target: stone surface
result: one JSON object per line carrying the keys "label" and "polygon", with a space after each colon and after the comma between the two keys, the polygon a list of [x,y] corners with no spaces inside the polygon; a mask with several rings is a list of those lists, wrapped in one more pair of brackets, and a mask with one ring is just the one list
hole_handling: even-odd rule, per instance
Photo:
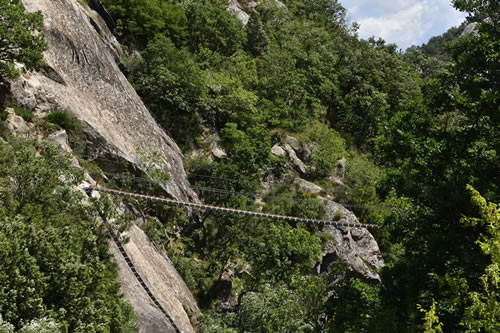
{"label": "stone surface", "polygon": [[318,194],[322,192],[323,190],[321,187],[313,183],[300,178],[299,178],[297,183],[300,189],[301,189],[306,192],[314,194]]}
{"label": "stone surface", "polygon": [[212,151],[212,155],[216,158],[220,159],[226,157],[227,155],[224,150],[223,150],[219,147],[215,147],[210,151]]}
{"label": "stone surface", "polygon": [[[44,16],[48,49],[45,53],[46,70],[39,73],[31,73],[26,77],[22,76],[11,83],[13,97],[21,104],[34,108],[40,113],[56,109],[68,110],[87,126],[86,132],[100,145],[99,150],[109,155],[125,159],[141,168],[139,164],[138,150],[146,152],[160,152],[163,160],[161,168],[170,175],[170,180],[165,186],[166,191],[174,198],[192,201],[198,201],[196,194],[190,189],[183,166],[183,155],[176,144],[157,124],[136,93],[118,67],[119,45],[100,16],[89,8],[82,7],[77,0],[22,0],[28,11],[40,10]],[[53,74],[45,75],[48,71]]]}
{"label": "stone surface", "polygon": [[5,124],[8,130],[13,134],[19,135],[23,136],[29,132],[29,128],[23,118],[14,113],[14,112],[11,108],[7,108],[7,112],[9,113],[8,117],[6,120]]}
{"label": "stone surface", "polygon": [[[373,283],[380,283],[381,279],[377,271],[385,265],[377,243],[371,233],[366,229],[353,228],[329,226],[325,226],[322,231],[330,237],[323,251],[323,262],[317,268],[319,274],[327,274],[330,265],[338,261],[342,262],[347,266],[348,274],[359,277],[368,282]],[[328,219],[336,220],[341,213],[340,221],[351,223],[360,223],[354,214],[341,205],[329,200],[324,200],[323,202]]]}
{"label": "stone surface", "polygon": [[50,134],[47,138],[47,142],[48,141],[60,147],[64,151],[69,153],[73,152],[69,144],[67,132],[63,129]]}
{"label": "stone surface", "polygon": [[476,22],[471,22],[473,23],[469,23],[464,29],[460,36],[460,37],[465,36],[470,34],[474,34],[476,36],[480,35],[479,34],[478,30],[477,32],[477,27],[478,23]]}
{"label": "stone surface", "polygon": [[272,154],[274,154],[276,156],[286,156],[286,152],[285,151],[282,147],[278,145],[274,145],[271,150]]}
{"label": "stone surface", "polygon": [[[250,15],[246,11],[245,12],[240,4],[241,0],[230,0],[227,10],[245,25],[248,23]],[[249,1],[246,5],[248,12],[254,9],[258,6],[260,1]],[[274,4],[279,8],[286,9],[286,7],[284,3],[278,0],[274,0]]]}
{"label": "stone surface", "polygon": [[305,174],[306,172],[306,166],[297,156],[295,152],[291,146],[287,144],[286,143],[283,147],[287,154],[290,161],[294,166],[296,170],[300,172],[301,174]]}
{"label": "stone surface", "polygon": [[237,18],[245,25],[248,23],[249,19],[249,14],[246,13],[241,7],[238,1],[239,0],[230,0],[229,2],[228,11]]}
{"label": "stone surface", "polygon": [[[184,308],[188,308],[196,316],[200,315],[200,311],[193,296],[171,262],[169,258],[155,248],[141,229],[134,224],[126,234],[130,240],[123,246],[139,274],[143,279],[148,287],[182,332],[187,333],[195,331]],[[112,243],[111,250],[117,260],[119,269],[119,275],[124,295],[130,301],[140,320],[140,332],[175,332],[174,328],[170,325],[159,309],[155,307],[151,300],[136,278],[120,253],[116,245]]]}
{"label": "stone surface", "polygon": [[311,159],[312,155],[312,151],[311,150],[306,143],[302,142],[298,140],[294,137],[286,135],[285,139],[286,143],[292,147],[298,156],[302,161],[306,161]]}
{"label": "stone surface", "polygon": [[290,136],[287,135],[285,138],[286,143],[289,145],[297,152],[300,150],[300,144],[298,140],[294,137]]}

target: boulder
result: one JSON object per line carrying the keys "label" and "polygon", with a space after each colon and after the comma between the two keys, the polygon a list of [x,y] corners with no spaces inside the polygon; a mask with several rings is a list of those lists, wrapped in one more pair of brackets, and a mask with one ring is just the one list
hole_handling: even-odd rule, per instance
{"label": "boulder", "polygon": [[229,3],[227,10],[245,25],[248,23],[249,19],[249,14],[246,13],[241,7],[238,1],[239,0],[230,0]]}
{"label": "boulder", "polygon": [[26,123],[23,118],[14,113],[14,112],[11,108],[7,108],[7,111],[9,114],[5,124],[7,128],[10,133],[22,136],[24,136],[28,133],[30,129]]}
{"label": "boulder", "polygon": [[323,190],[321,187],[313,183],[300,178],[299,178],[297,182],[298,185],[300,189],[308,193],[317,194],[321,193]]}
{"label": "boulder", "polygon": [[[316,267],[319,274],[326,274],[331,270],[330,265],[337,262],[341,262],[346,265],[348,274],[359,277],[365,281],[371,283],[380,283],[381,279],[377,271],[384,266],[384,261],[377,243],[373,236],[367,229],[345,227],[325,226],[322,231],[326,235],[328,240],[323,250],[323,260],[321,264]],[[326,213],[329,220],[336,220],[349,223],[360,223],[353,213],[341,205],[329,200],[322,200]]]}
{"label": "boulder", "polygon": [[286,135],[285,139],[286,143],[292,147],[301,160],[306,161],[310,160],[312,156],[312,152],[311,150],[306,143],[299,141],[294,137]]}
{"label": "boulder", "polygon": [[285,138],[286,143],[289,145],[297,152],[300,150],[300,144],[298,140],[294,137],[290,136],[287,135]]}
{"label": "boulder", "polygon": [[214,157],[219,159],[223,158],[227,156],[226,152],[219,147],[213,147],[211,150],[212,154]]}
{"label": "boulder", "polygon": [[286,152],[285,151],[282,147],[278,145],[274,145],[271,150],[272,154],[276,156],[286,156]]}
{"label": "boulder", "polygon": [[294,166],[296,170],[300,172],[301,174],[305,174],[306,172],[306,166],[297,156],[295,152],[291,146],[287,144],[286,143],[283,147],[283,148],[286,152],[290,161]]}
{"label": "boulder", "polygon": [[475,35],[473,36],[478,36],[479,34],[478,30],[477,29],[478,22],[471,22],[473,23],[469,23],[464,29],[460,36],[461,37],[471,34]]}
{"label": "boulder", "polygon": [[55,132],[51,134],[47,137],[47,141],[48,141],[57,146],[61,147],[62,150],[71,154],[72,150],[69,144],[67,132],[63,129],[60,130]]}

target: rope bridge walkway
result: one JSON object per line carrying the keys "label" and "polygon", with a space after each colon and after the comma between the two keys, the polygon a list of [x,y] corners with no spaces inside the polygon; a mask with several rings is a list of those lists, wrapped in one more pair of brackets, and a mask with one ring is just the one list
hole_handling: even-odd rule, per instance
{"label": "rope bridge walkway", "polygon": [[94,191],[129,197],[151,201],[179,207],[189,207],[195,209],[200,209],[211,210],[225,213],[272,219],[298,223],[305,223],[321,225],[330,225],[340,227],[365,228],[370,229],[380,228],[379,226],[371,224],[351,223],[335,221],[311,219],[296,217],[272,214],[221,207],[189,202],[175,200],[128,192],[111,189],[98,186],[94,186],[92,187],[87,187],[83,190],[90,194]]}

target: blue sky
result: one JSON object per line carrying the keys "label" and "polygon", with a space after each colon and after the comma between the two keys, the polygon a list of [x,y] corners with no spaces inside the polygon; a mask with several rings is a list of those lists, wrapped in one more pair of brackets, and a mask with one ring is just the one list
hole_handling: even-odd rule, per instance
{"label": "blue sky", "polygon": [[466,14],[459,12],[452,7],[450,0],[338,0],[348,11],[347,19],[351,22],[356,22],[360,25],[359,36],[366,39],[371,36],[380,37],[390,43],[395,43],[403,50],[412,45],[419,45],[427,41],[433,36],[439,35],[446,31],[453,26],[458,26],[465,18]]}

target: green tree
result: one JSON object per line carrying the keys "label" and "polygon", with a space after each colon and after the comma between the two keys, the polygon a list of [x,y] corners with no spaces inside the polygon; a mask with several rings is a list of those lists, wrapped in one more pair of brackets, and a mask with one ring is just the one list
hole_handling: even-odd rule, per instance
{"label": "green tree", "polygon": [[162,126],[170,132],[179,144],[189,147],[201,130],[202,115],[210,110],[206,97],[207,89],[203,73],[188,51],[177,49],[172,41],[163,35],[157,35],[155,39],[151,41],[142,53],[143,57],[131,75],[130,79],[138,92],[156,116]]}
{"label": "green tree", "polygon": [[246,26],[247,38],[246,46],[246,50],[255,57],[257,57],[266,51],[269,42],[266,34],[264,30],[263,25],[259,17],[259,13],[254,9],[251,13],[249,20]]}
{"label": "green tree", "polygon": [[71,166],[71,159],[56,147],[44,142],[40,144],[13,137],[8,143],[0,143],[0,296],[0,315],[4,320],[23,332],[32,332],[36,328],[59,326],[62,331],[109,332],[133,332],[135,328],[133,310],[121,297],[119,281],[108,251],[108,237],[102,224],[98,220],[105,200],[86,203],[83,193],[73,188],[83,181],[83,172]]}
{"label": "green tree", "polygon": [[116,22],[116,27],[117,31],[121,37],[127,44],[140,49],[146,47],[159,33],[169,38],[179,47],[183,45],[186,41],[187,33],[187,19],[184,11],[180,4],[175,1],[167,0],[103,0],[103,3]]}
{"label": "green tree", "polygon": [[44,40],[43,17],[40,12],[34,13],[26,13],[23,5],[20,0],[0,0],[0,12],[2,16],[0,23],[0,76],[8,75],[11,76],[17,73],[13,65],[14,62],[19,62],[24,64],[28,70],[39,69],[43,64],[43,53],[46,48],[46,44]]}
{"label": "green tree", "polygon": [[468,186],[468,189],[471,194],[471,202],[479,212],[479,217],[465,217],[462,222],[472,227],[478,226],[485,230],[486,233],[481,235],[477,242],[483,254],[489,257],[490,261],[489,265],[485,268],[484,273],[480,278],[480,282],[481,290],[470,292],[468,296],[468,304],[461,325],[465,327],[466,332],[498,332],[500,329],[500,209],[496,203],[488,203],[472,186]]}
{"label": "green tree", "polygon": [[231,15],[227,10],[227,1],[212,1],[202,0],[204,1],[186,1],[184,6],[189,24],[188,33],[189,33],[188,46],[193,53],[198,53],[206,49],[220,54],[228,57],[241,48],[245,41],[246,37],[243,25],[239,20]]}
{"label": "green tree", "polygon": [[248,254],[252,269],[255,275],[259,278],[276,282],[281,281],[285,281],[290,282],[294,276],[307,275],[312,269],[317,262],[321,260],[321,243],[319,238],[311,234],[302,227],[293,228],[289,225],[284,223],[282,224],[269,224],[267,227],[267,232],[257,239],[248,239],[248,247],[252,249]]}

